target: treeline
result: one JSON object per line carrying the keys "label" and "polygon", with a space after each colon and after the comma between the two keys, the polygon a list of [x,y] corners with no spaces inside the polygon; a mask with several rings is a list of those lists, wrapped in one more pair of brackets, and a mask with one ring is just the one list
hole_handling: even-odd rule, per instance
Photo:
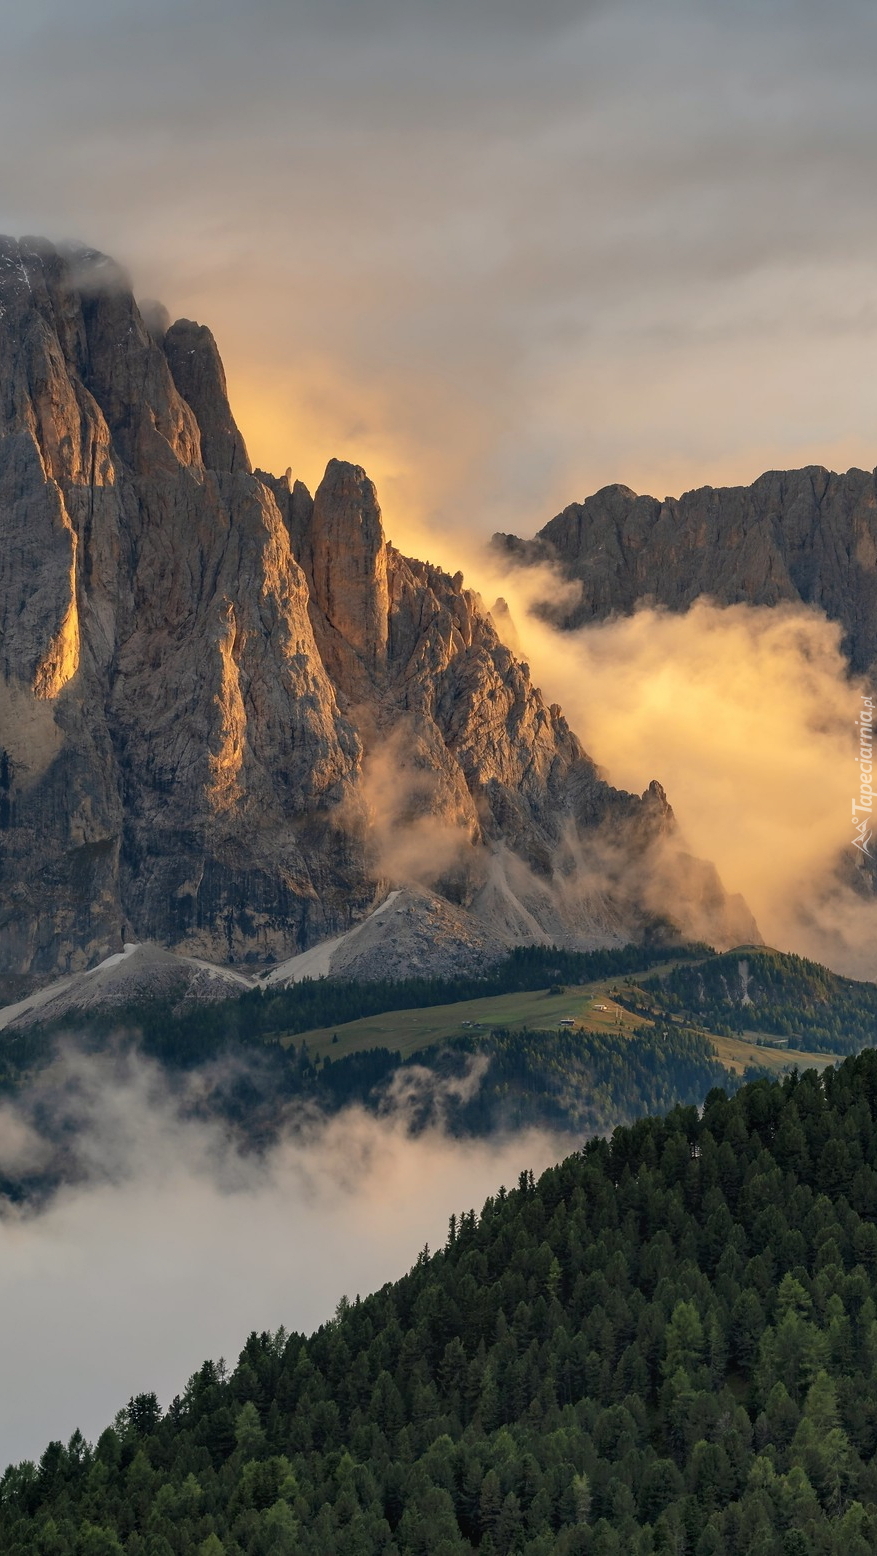
{"label": "treeline", "polygon": [[821,965],[792,954],[755,950],[712,956],[695,966],[679,965],[667,974],[643,980],[641,989],[624,989],[624,1004],[647,1013],[654,1010],[692,1020],[716,1033],[729,1035],[747,1030],[787,1039],[792,1047],[846,1054],[853,1053],[877,1040],[877,985],[841,977]]}
{"label": "treeline", "polygon": [[832,1071],[748,1084],[731,1099],[715,1088],[703,1108],[682,1107],[595,1140],[534,1183],[532,1177],[451,1219],[445,1248],[422,1254],[408,1276],[364,1300],[346,1301],[315,1335],[251,1334],[233,1370],[207,1361],[163,1414],[153,1394],[134,1398],[92,1448],[78,1436],[7,1472],[0,1486],[0,1548],[10,1556],[467,1556],[870,1556],[877,1547],[877,1054],[869,1050]]}
{"label": "treeline", "polygon": [[[416,1055],[401,1069],[426,1067],[437,1084],[424,1080],[425,1106],[432,1091],[440,1106],[442,1119],[449,1132],[478,1136],[497,1131],[537,1127],[579,1134],[601,1132],[680,1103],[698,1104],[715,1085],[734,1086],[731,1078],[705,1037],[669,1027],[645,1028],[634,1036],[618,1032],[583,1032],[560,1029],[510,1031],[500,1028],[482,1036],[462,1038]],[[448,1078],[464,1075],[474,1062],[479,1080],[470,1093],[460,1098],[441,1084]]]}

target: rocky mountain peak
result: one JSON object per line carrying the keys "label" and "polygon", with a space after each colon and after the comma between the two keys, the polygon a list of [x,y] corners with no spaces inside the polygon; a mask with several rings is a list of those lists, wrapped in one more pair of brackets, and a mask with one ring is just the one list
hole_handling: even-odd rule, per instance
{"label": "rocky mountain peak", "polygon": [[201,461],[206,468],[218,472],[252,472],[244,440],[234,420],[229,403],[224,370],[213,335],[207,327],[181,318],[168,326],[161,337],[161,344],[178,392],[194,413],[199,428]]}
{"label": "rocky mountain peak", "polygon": [[139,309],[123,271],[94,251],[2,238],[0,264],[0,975],[31,981],[88,967],[130,943],[147,941],[219,962],[279,962],[359,923],[395,886],[411,888],[408,912],[444,929],[409,937],[414,944],[457,944],[470,964],[533,937],[592,946],[675,929],[728,943],[756,933],[746,910],[725,897],[713,871],[684,855],[662,790],[637,798],[606,785],[555,706],[550,708],[464,579],[403,556],[385,541],[375,488],[361,467],[333,459],[313,499],[301,482],[252,471],[228,402],[222,365],[211,332],[190,320],[171,323],[156,304]]}
{"label": "rocky mountain peak", "polygon": [[314,497],[312,508],[301,538],[301,553],[313,600],[332,632],[355,653],[369,673],[379,672],[386,664],[389,623],[389,597],[387,548],[375,486],[360,466],[332,459]]}

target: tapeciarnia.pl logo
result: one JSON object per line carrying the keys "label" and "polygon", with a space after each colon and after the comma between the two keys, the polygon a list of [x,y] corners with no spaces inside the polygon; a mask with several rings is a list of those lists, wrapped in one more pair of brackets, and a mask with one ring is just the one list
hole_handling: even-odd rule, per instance
{"label": "tapeciarnia.pl logo", "polygon": [[869,845],[872,836],[873,790],[872,785],[873,763],[872,755],[873,745],[874,701],[873,697],[862,697],[862,710],[856,722],[859,734],[857,761],[859,770],[859,800],[852,800],[852,824],[855,835],[852,841],[852,846],[869,857],[873,857]]}

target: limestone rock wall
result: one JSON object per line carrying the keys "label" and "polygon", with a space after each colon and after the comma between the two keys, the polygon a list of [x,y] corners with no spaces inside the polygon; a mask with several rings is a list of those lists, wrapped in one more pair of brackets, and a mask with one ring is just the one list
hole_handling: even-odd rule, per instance
{"label": "limestone rock wall", "polygon": [[[672,814],[659,788],[638,799],[604,784],[557,708],[548,707],[476,596],[442,572],[401,556],[385,541],[375,489],[361,468],[333,460],[313,500],[301,483],[253,472],[228,403],[222,365],[209,330],[137,305],[123,272],[94,251],[3,239],[0,243],[0,977],[43,979],[90,965],[132,941],[150,940],[215,960],[255,964],[288,956],[355,923],[396,883],[436,892],[463,913],[502,923],[501,942],[558,935],[587,945],[647,933],[667,917],[648,886],[676,848]],[[683,923],[687,903],[718,899],[712,922],[730,911],[721,890],[694,861],[674,922]]]}

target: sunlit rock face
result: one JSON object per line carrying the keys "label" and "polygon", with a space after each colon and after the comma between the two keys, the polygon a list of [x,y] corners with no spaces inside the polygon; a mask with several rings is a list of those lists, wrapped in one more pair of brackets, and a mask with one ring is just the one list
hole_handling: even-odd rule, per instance
{"label": "sunlit rock face", "polygon": [[43,977],[87,966],[132,941],[149,940],[219,960],[254,963],[285,957],[356,923],[398,882],[443,897],[470,918],[486,949],[539,937],[594,945],[645,934],[668,922],[724,941],[752,938],[754,927],[742,906],[727,900],[712,871],[680,855],[671,812],[658,785],[639,800],[604,784],[556,707],[549,708],[462,579],[400,556],[385,540],[375,489],[361,468],[333,460],[313,500],[303,485],[253,472],[227,400],[222,364],[208,329],[137,305],[119,267],[93,251],[0,239],[0,975]]}
{"label": "sunlit rock face", "polygon": [[547,612],[562,625],[572,627],[618,612],[630,612],[643,600],[682,611],[704,594],[722,604],[775,605],[782,602],[814,604],[844,627],[845,645],[855,670],[866,671],[877,659],[877,474],[855,469],[837,475],[817,466],[764,474],[749,487],[702,488],[662,502],[619,485],[606,487],[582,503],[570,504],[530,541],[499,534],[493,543],[506,558],[521,563],[554,562],[581,587],[574,602],[559,613],[548,605]]}
{"label": "sunlit rock face", "polygon": [[[0,451],[0,665],[0,739],[7,777],[0,861],[0,965],[5,971],[63,971],[134,938],[186,943],[220,956],[328,931],[342,913],[363,911],[372,893],[330,818],[358,773],[360,742],[339,709],[313,639],[305,578],[291,554],[288,532],[271,494],[252,474],[225,399],[221,367],[209,333],[176,325],[170,350],[145,326],[123,277],[97,254],[59,252],[42,243],[4,244],[0,253],[2,415]],[[204,417],[204,442],[218,469],[204,465],[201,424],[177,387],[171,363]]]}

